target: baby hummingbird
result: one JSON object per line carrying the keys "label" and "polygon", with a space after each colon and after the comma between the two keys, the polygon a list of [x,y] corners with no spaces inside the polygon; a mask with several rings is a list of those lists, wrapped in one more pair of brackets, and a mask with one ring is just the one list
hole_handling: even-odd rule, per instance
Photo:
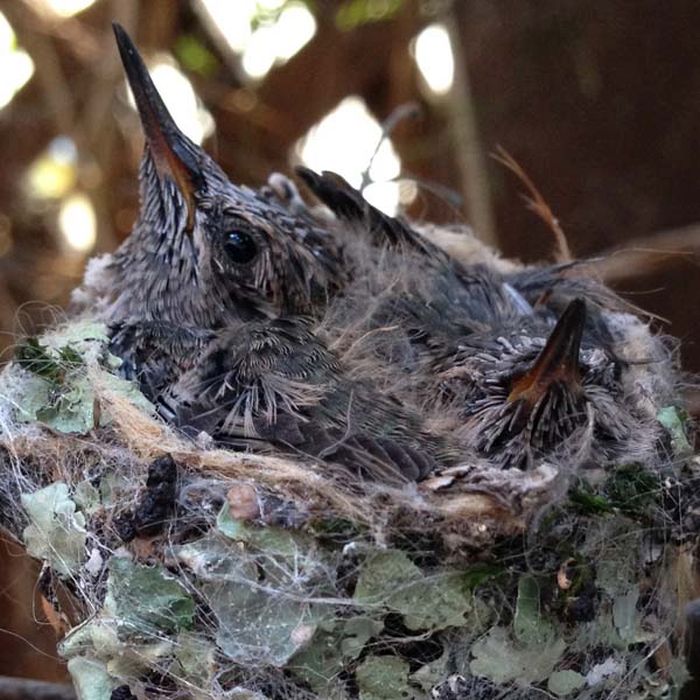
{"label": "baby hummingbird", "polygon": [[125,367],[140,379],[144,392],[159,405],[162,416],[192,434],[205,430],[219,442],[238,449],[282,450],[342,464],[360,474],[386,481],[416,480],[431,472],[442,441],[424,429],[421,415],[392,398],[379,393],[370,383],[347,377],[344,366],[314,333],[310,320],[340,285],[344,277],[343,261],[334,238],[302,211],[290,210],[295,198],[275,181],[261,193],[232,184],[209,156],[177,129],[133,44],[122,28],[115,24],[115,36],[147,140],[141,167],[141,209],[132,233],[116,252],[89,270],[81,295],[113,329],[111,350],[123,360]]}
{"label": "baby hummingbird", "polygon": [[230,182],[217,163],[178,129],[157,91],[139,53],[122,27],[114,24],[114,32],[128,81],[132,90],[145,135],[145,146],[140,171],[140,211],[132,232],[115,253],[90,262],[83,287],[74,294],[75,301],[96,311],[113,330],[113,350],[142,378],[146,390],[154,394],[179,370],[191,365],[191,360],[207,341],[209,331],[225,326],[232,321],[273,317],[287,313],[308,313],[330,293],[342,276],[338,257],[323,230],[297,218],[269,197]]}
{"label": "baby hummingbird", "polygon": [[[663,367],[668,367],[669,359],[662,351],[662,343],[650,342],[645,347],[650,354],[643,361],[631,362],[624,357],[612,331],[601,334],[600,325],[606,322],[599,312],[588,314],[585,301],[577,297],[569,303],[552,329],[548,314],[537,313],[523,323],[495,328],[465,337],[431,366],[436,380],[431,389],[447,411],[455,411],[456,433],[475,448],[480,456],[501,467],[528,469],[546,459],[573,469],[585,463],[601,467],[615,464],[621,459],[636,459],[641,463],[657,461],[664,431],[655,416],[671,395],[672,384],[662,377]],[[627,337],[621,346],[629,346]]]}
{"label": "baby hummingbird", "polygon": [[[673,357],[664,339],[652,333],[647,325],[631,311],[637,311],[600,282],[583,274],[581,263],[503,271],[492,264],[460,262],[422,236],[412,225],[377,211],[347,183],[332,173],[318,175],[303,168],[299,173],[307,185],[354,232],[356,243],[345,245],[346,255],[362,261],[343,295],[331,301],[330,310],[336,314],[336,334],[341,340],[356,323],[360,330],[350,337],[350,346],[369,345],[369,358],[361,358],[372,374],[380,364],[388,366],[386,386],[398,387],[397,393],[440,420],[443,430],[476,455],[499,467],[531,468],[545,460],[568,462],[573,468],[584,460],[602,467],[625,455],[646,463],[658,460],[664,432],[655,415],[672,398],[674,387]],[[374,301],[374,311],[348,299],[350,293]]]}

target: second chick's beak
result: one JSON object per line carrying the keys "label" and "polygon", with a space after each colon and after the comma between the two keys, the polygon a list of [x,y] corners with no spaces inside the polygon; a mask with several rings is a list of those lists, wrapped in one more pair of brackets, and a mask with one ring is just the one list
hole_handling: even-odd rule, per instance
{"label": "second chick's beak", "polygon": [[569,304],[550,335],[544,347],[530,369],[514,381],[508,398],[509,402],[521,400],[533,406],[541,399],[555,382],[562,383],[574,391],[580,388],[581,374],[579,355],[582,337],[586,319],[586,307],[582,299],[576,299]]}
{"label": "second chick's beak", "polygon": [[187,231],[192,232],[196,206],[195,196],[204,186],[204,180],[197,156],[198,148],[191,140],[180,131],[172,118],[155,86],[142,58],[128,35],[121,25],[114,23],[113,27],[123,66],[137,106],[146,139],[146,147],[150,152],[160,177],[169,176],[178,188],[187,207]]}

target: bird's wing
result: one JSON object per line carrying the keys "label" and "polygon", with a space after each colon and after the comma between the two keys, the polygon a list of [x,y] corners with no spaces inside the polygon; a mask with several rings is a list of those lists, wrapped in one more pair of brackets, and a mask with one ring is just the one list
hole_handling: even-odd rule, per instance
{"label": "bird's wing", "polygon": [[313,334],[305,322],[277,319],[221,332],[194,367],[183,375],[163,397],[163,411],[189,433],[205,431],[218,441],[229,446],[262,449],[267,445],[281,446],[293,452],[340,464],[357,474],[388,482],[405,482],[423,478],[433,469],[435,462],[431,456],[428,437],[421,443],[417,416],[409,417],[405,410],[369,387],[347,379],[334,356]]}
{"label": "bird's wing", "polygon": [[586,299],[589,305],[608,311],[627,313],[647,318],[651,315],[622,298],[596,278],[590,276],[591,260],[582,259],[576,261],[552,265],[527,267],[505,276],[505,279],[534,306],[546,305],[553,309],[557,314],[561,313],[572,300],[578,297]]}
{"label": "bird's wing", "polygon": [[109,351],[123,361],[119,372],[127,378],[137,380],[143,393],[152,400],[169,384],[184,371],[190,368],[203,348],[212,340],[213,332],[204,329],[180,326],[171,323],[156,321],[131,321],[112,325],[110,329],[110,340]]}
{"label": "bird's wing", "polygon": [[363,224],[373,237],[375,243],[394,246],[403,244],[442,263],[449,261],[449,255],[402,220],[385,214],[369,203],[360,192],[351,186],[346,180],[336,173],[325,171],[321,174],[300,166],[295,170],[308,187],[339,219]]}
{"label": "bird's wing", "polygon": [[[399,218],[386,215],[366,201],[362,194],[337,174],[325,171],[320,175],[307,168],[299,167],[297,173],[320,200],[329,207],[339,219],[362,224],[360,230],[367,230],[372,237],[372,243],[379,246],[402,247],[418,254],[421,277],[426,280],[418,304],[449,308],[449,316],[460,325],[498,324],[533,312],[527,301],[513,286],[507,284],[498,271],[483,265],[465,265]],[[411,275],[417,274],[415,267],[411,266]]]}

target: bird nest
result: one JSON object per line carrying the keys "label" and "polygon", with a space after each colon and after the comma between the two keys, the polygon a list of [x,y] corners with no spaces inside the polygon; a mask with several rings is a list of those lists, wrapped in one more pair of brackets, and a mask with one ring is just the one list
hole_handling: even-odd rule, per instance
{"label": "bird nest", "polygon": [[160,419],[135,385],[117,376],[103,326],[78,321],[23,343],[0,377],[0,523],[45,564],[39,584],[45,613],[62,638],[58,646],[82,699],[125,698],[413,698],[658,697],[683,683],[685,670],[679,658],[678,605],[692,594],[698,473],[681,412],[671,406],[659,414],[675,457],[656,471],[631,463],[603,472],[562,476],[561,465],[542,464],[530,471],[493,469],[478,463],[443,470],[425,481],[400,487],[360,481],[344,469],[284,455],[256,455],[217,449],[206,435],[186,440]]}

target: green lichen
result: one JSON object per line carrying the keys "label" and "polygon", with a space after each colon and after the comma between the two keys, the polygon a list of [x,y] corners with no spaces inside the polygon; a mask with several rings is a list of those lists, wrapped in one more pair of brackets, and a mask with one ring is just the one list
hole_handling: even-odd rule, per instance
{"label": "green lichen", "polygon": [[410,687],[408,678],[409,670],[409,665],[407,661],[394,656],[368,656],[356,670],[356,678],[360,693],[360,700],[395,700],[399,698],[407,699],[421,697]]}
{"label": "green lichen", "polygon": [[118,622],[121,637],[145,637],[162,634],[170,634],[191,628],[194,620],[195,607],[194,602],[181,583],[160,566],[146,566],[121,557],[112,557],[109,564],[109,577],[107,583],[107,597],[105,604]]}
{"label": "green lichen", "polygon": [[692,454],[692,446],[688,438],[686,428],[689,418],[686,412],[674,406],[668,406],[661,409],[657,415],[657,419],[670,435],[671,439],[671,444],[674,454],[679,457],[686,457]]}
{"label": "green lichen", "polygon": [[3,378],[3,399],[9,403],[17,420],[26,423],[38,422],[62,433],[85,434],[95,428],[110,423],[109,414],[101,410],[95,385],[100,383],[100,389],[121,396],[148,413],[152,412],[152,407],[134,384],[113,374],[114,364],[107,350],[107,335],[104,325],[91,323],[76,323],[42,336],[41,341],[32,337],[26,339],[18,346],[15,363],[7,370]]}
{"label": "green lichen", "polygon": [[413,564],[405,553],[399,550],[386,550],[371,554],[362,565],[353,598],[359,606],[379,610],[387,608],[403,614],[406,626],[410,629],[441,629],[452,626],[461,626],[471,607],[469,590],[465,583],[464,575],[460,572],[448,570],[426,573]]}
{"label": "green lichen", "polygon": [[62,482],[56,482],[34,493],[21,495],[21,502],[31,522],[23,532],[24,543],[30,555],[46,562],[54,571],[63,576],[76,575],[81,564],[85,558],[85,548],[87,537],[85,516],[77,508],[75,502],[70,498],[68,486]]}

